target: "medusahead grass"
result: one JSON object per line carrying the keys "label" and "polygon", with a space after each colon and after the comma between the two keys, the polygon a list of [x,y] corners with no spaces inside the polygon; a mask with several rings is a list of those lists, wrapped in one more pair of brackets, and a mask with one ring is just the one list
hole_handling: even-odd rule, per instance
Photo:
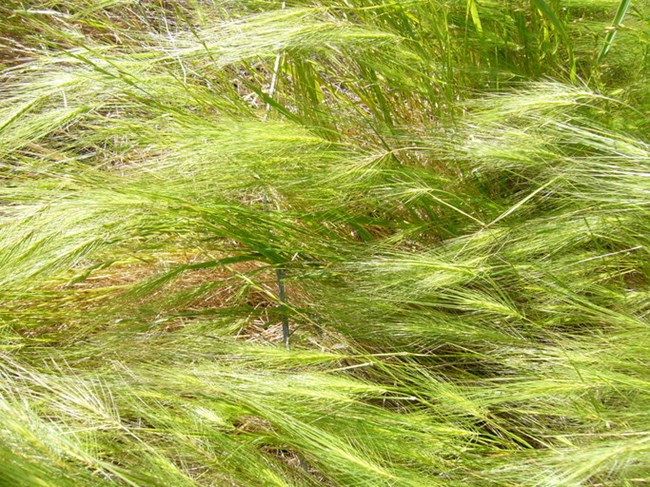
{"label": "medusahead grass", "polygon": [[[0,482],[4,485],[250,485],[569,486],[642,485],[650,481],[648,339],[648,163],[647,118],[647,22],[641,2],[534,1],[525,4],[433,1],[287,3],[227,2],[13,2],[2,5],[0,128],[0,282],[3,307],[0,311]],[[281,322],[289,318],[292,350],[282,348]],[[288,302],[279,297],[275,271],[284,272]]]}

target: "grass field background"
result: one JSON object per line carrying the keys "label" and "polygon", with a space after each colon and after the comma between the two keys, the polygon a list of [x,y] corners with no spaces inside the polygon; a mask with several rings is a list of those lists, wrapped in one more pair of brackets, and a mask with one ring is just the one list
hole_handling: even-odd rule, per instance
{"label": "grass field background", "polygon": [[320,1],[4,0],[0,14],[0,486],[641,486],[650,484],[650,245],[649,98],[650,6],[647,1],[573,0],[480,1],[472,0]]}

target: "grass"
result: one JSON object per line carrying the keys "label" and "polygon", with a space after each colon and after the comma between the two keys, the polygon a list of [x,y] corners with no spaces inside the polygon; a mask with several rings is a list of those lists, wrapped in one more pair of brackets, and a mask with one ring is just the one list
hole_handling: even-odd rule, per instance
{"label": "grass", "polygon": [[[638,486],[650,482],[649,270],[648,2],[582,1],[479,2],[475,1],[315,2],[9,1],[1,5],[0,190],[0,484],[33,486],[121,485],[590,486]],[[288,322],[291,348],[284,347]]]}

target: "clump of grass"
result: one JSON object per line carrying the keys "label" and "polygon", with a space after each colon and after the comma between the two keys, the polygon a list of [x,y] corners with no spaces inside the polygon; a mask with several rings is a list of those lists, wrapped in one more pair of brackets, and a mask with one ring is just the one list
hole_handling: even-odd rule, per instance
{"label": "clump of grass", "polygon": [[[647,15],[634,1],[491,3],[469,1],[319,2],[104,2],[65,1],[3,3],[0,49],[3,89],[0,99],[0,283],[3,308],[0,312],[0,479],[11,485],[442,485],[639,485],[649,481],[648,268],[648,178]],[[291,351],[283,348],[281,328],[289,321]],[[282,275],[287,299],[278,292],[277,276]],[[606,29],[616,14],[616,36]]]}

